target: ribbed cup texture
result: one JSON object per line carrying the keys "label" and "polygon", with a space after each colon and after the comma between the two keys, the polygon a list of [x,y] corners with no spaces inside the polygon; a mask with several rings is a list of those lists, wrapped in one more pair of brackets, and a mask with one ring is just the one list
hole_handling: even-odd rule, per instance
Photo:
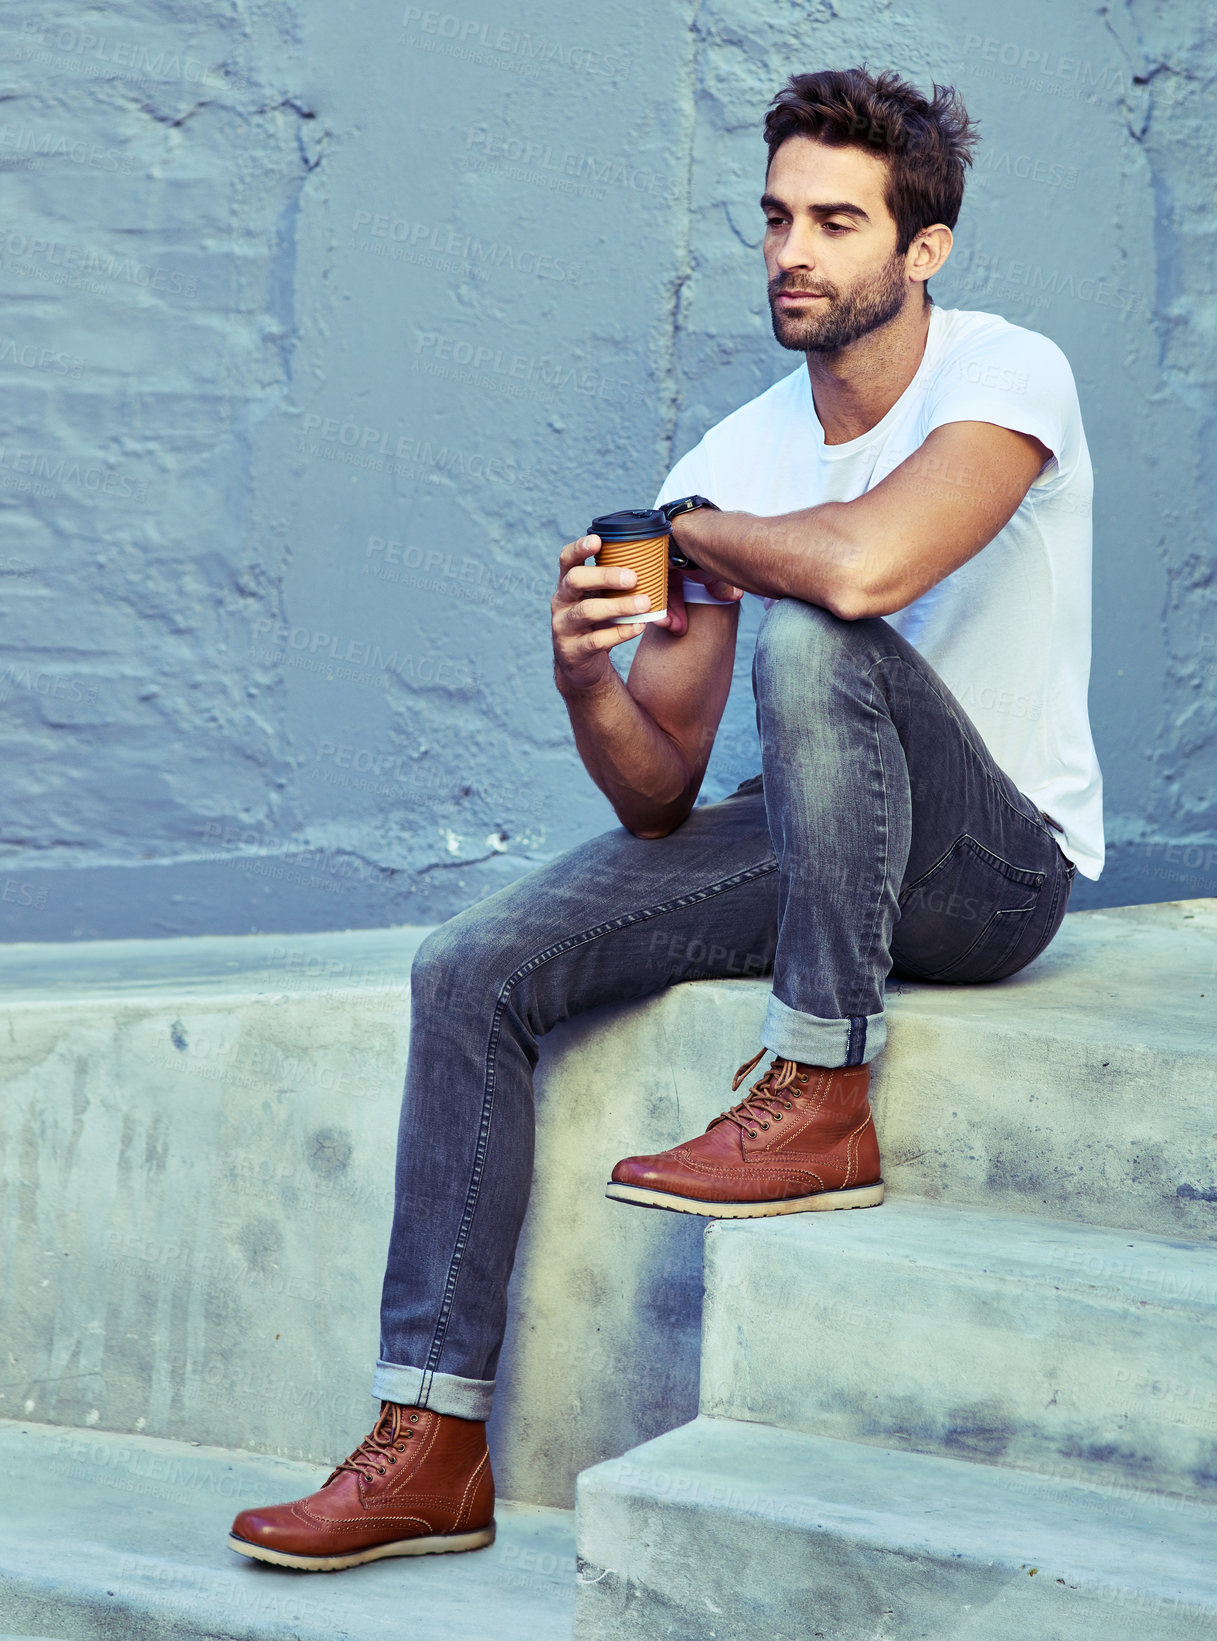
{"label": "ribbed cup texture", "polygon": [[637,585],[633,592],[650,596],[651,608],[637,615],[617,618],[616,625],[647,619],[666,610],[669,537],[664,535],[640,540],[604,544],[594,557],[597,565],[609,567],[630,567],[637,573]]}

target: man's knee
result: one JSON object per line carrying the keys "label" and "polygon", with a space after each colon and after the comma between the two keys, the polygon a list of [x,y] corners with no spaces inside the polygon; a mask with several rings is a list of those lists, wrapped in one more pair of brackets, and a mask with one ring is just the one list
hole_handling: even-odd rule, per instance
{"label": "man's knee", "polygon": [[425,991],[433,995],[446,989],[468,988],[478,977],[494,968],[501,940],[496,938],[475,904],[432,929],[416,950],[411,967],[412,990],[416,996]]}
{"label": "man's knee", "polygon": [[849,622],[822,607],[791,598],[783,598],[771,605],[758,632],[754,668],[758,684],[777,683],[797,689],[800,695],[828,683],[843,665],[870,654],[874,640],[872,621]]}

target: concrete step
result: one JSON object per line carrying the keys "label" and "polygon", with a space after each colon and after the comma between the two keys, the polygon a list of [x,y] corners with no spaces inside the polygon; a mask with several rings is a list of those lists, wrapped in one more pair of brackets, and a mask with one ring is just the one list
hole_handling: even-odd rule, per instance
{"label": "concrete step", "polygon": [[1007,1471],[936,1456],[900,1452],[758,1425],[702,1418],[584,1474],[579,1481],[576,1634],[580,1641],[714,1641],[990,1641],[1195,1641],[1217,1633],[1217,1510],[1197,1503]]}
{"label": "concrete step", "polygon": [[499,1531],[493,1547],[464,1554],[378,1561],[335,1575],[306,1575],[249,1561],[226,1548],[227,1530],[240,1507],[297,1498],[325,1479],[314,1467],[234,1451],[92,1431],[66,1431],[3,1420],[0,1424],[0,1625],[72,1641],[215,1641],[400,1641],[453,1641],[454,1637],[494,1635],[500,1641],[570,1641],[575,1580],[572,1515],[568,1512],[501,1503],[495,1512]]}
{"label": "concrete step", "polygon": [[1217,898],[1070,914],[1047,952],[1024,972],[991,986],[899,986],[890,1006],[889,1050],[877,1061],[873,1096],[889,1193],[1201,1239],[1217,1240],[1217,1124],[1213,1120],[1214,1049],[1217,1044]]}
{"label": "concrete step", "polygon": [[[392,1208],[396,1134],[410,1030],[409,968],[425,928],[324,935],[98,943],[94,946],[0,948],[0,1336],[9,1359],[0,1381],[0,1414],[188,1440],[326,1464],[350,1450],[373,1423],[380,1287]],[[607,1009],[546,1039],[537,1076],[536,1183],[518,1254],[492,1434],[497,1477],[506,1497],[572,1507],[576,1472],[696,1414],[702,1274],[702,1222],[626,1212],[602,1195],[611,1162],[637,1148],[674,1144],[721,1108],[720,1087],[703,1086],[693,1113],[673,1092],[672,1062],[689,1084],[702,1080],[701,1032],[723,999],[706,998],[693,1019],[672,994],[643,1009]],[[623,1040],[639,1075],[604,1088],[609,1043]],[[746,998],[759,1021],[765,988]]]}
{"label": "concrete step", "polygon": [[[352,1447],[369,1428],[380,1282],[391,1211],[395,1136],[408,1045],[410,964],[424,928],[330,934],[10,946],[0,958],[0,1326],[10,1363],[0,1386],[0,1412],[56,1423],[190,1439],[321,1463]],[[1213,1000],[1217,990],[1217,900],[1070,915],[1051,950],[1025,973],[991,987],[892,987],[890,1048],[876,1065],[875,1100],[889,1194],[1217,1239],[1217,1149],[1212,1112]],[[577,1471],[692,1417],[697,1408],[702,1222],[605,1202],[602,1185],[619,1156],[666,1147],[698,1131],[730,1101],[730,1075],[756,1049],[770,986],[760,979],[681,984],[638,1004],[597,1009],[544,1038],[537,1075],[537,1173],[516,1267],[492,1438],[503,1491],[525,1501],[569,1505]]]}
{"label": "concrete step", "polygon": [[897,1199],[871,1211],[714,1224],[708,1233],[700,1411],[707,1415],[766,1423],[838,1438],[1100,1482],[1113,1480],[1217,1502],[1217,1246]]}

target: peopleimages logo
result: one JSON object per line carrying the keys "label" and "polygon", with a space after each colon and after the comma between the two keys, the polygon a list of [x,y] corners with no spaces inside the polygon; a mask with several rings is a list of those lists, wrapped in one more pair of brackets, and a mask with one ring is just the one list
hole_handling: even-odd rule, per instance
{"label": "peopleimages logo", "polygon": [[443,444],[436,446],[428,439],[409,434],[396,435],[383,428],[308,412],[303,418],[302,447],[305,454],[327,457],[331,454],[350,457],[376,471],[389,470],[402,475],[421,470],[430,475],[443,474],[510,485],[527,481],[533,476],[530,469],[519,467],[511,456],[489,455]]}
{"label": "peopleimages logo", "polygon": [[28,41],[33,40],[41,50],[35,52],[28,44],[23,55],[36,61],[53,61],[49,53],[57,53],[62,58],[77,60],[81,68],[92,74],[107,77],[128,77],[128,72],[154,83],[179,82],[230,90],[241,83],[218,66],[209,65],[173,49],[156,48],[128,39],[120,39],[70,25],[51,23],[33,17],[23,20],[22,31]]}
{"label": "peopleimages logo", "polygon": [[472,18],[409,5],[404,11],[400,24],[410,45],[484,64],[498,61],[521,72],[535,74],[536,65],[554,66],[570,71],[605,77],[627,71],[629,59],[623,50],[615,57],[606,57],[594,49]]}
{"label": "peopleimages logo", "polygon": [[54,374],[80,376],[83,369],[83,360],[66,353],[31,343],[23,343],[11,338],[0,337],[0,365],[14,365],[22,368],[46,371]]}
{"label": "peopleimages logo", "polygon": [[[995,64],[1009,71],[1014,83],[1025,83],[1021,77],[1039,77],[1048,82],[1124,93],[1128,89],[1123,70],[1117,66],[1108,66],[1098,69],[1088,60],[1065,56],[1059,53],[968,33],[965,40],[965,58],[979,57],[983,62]],[[980,67],[973,60],[965,65],[970,68]]]}
{"label": "peopleimages logo", "polygon": [[[364,566],[364,574],[371,573],[381,579],[477,599],[483,602],[493,602],[504,593],[519,593],[548,598],[554,589],[552,579],[518,565],[500,566],[467,556],[455,561],[450,553],[439,549],[427,549],[395,539],[369,535],[365,557],[376,562]],[[382,570],[381,565],[402,565],[405,571],[422,570],[422,576],[411,576]]]}
{"label": "peopleimages logo", "polygon": [[411,370],[519,398],[544,398],[559,390],[620,404],[649,405],[653,397],[628,381],[602,374],[599,370],[563,359],[515,354],[502,348],[432,331],[419,331],[415,337],[415,351],[426,358],[416,358]]}
{"label": "peopleimages logo", "polygon": [[516,167],[520,171],[504,170],[502,174],[524,181],[560,180],[572,184],[579,182],[620,187],[636,192],[642,192],[674,203],[679,196],[679,185],[644,166],[615,157],[602,158],[572,150],[560,150],[543,141],[515,136],[496,136],[483,125],[468,127],[466,142],[466,162],[474,168]]}
{"label": "peopleimages logo", "polygon": [[273,661],[292,658],[293,651],[299,659],[308,658],[319,667],[347,664],[365,670],[368,676],[392,674],[410,682],[432,683],[446,687],[472,687],[477,680],[467,660],[426,653],[418,655],[393,649],[386,651],[374,642],[276,622],[264,617],[253,622],[253,638],[267,640],[266,658]]}
{"label": "peopleimages logo", "polygon": [[420,250],[476,269],[488,277],[490,269],[506,269],[560,283],[576,281],[578,265],[528,247],[520,248],[497,241],[486,241],[448,224],[433,225],[357,208],[351,230],[393,242],[404,252]]}
{"label": "peopleimages logo", "polygon": [[15,687],[53,699],[88,705],[94,704],[98,697],[97,684],[42,670],[36,671],[27,663],[12,661],[0,675],[0,704],[8,700],[11,689]]}
{"label": "peopleimages logo", "polygon": [[106,279],[172,295],[194,296],[198,287],[196,278],[177,271],[90,247],[26,233],[0,224],[0,256],[13,259],[14,270],[73,286],[88,285],[90,280]]}
{"label": "peopleimages logo", "polygon": [[7,123],[0,126],[0,149],[38,158],[62,158],[72,163],[109,172],[134,169],[132,157],[81,139],[19,125]]}
{"label": "peopleimages logo", "polygon": [[20,883],[16,880],[6,879],[0,885],[0,901],[38,909],[45,908],[47,901],[47,888]]}
{"label": "peopleimages logo", "polygon": [[7,480],[7,474],[20,475],[25,479],[39,481],[42,487],[38,494],[57,495],[57,487],[64,486],[98,495],[115,496],[142,504],[147,498],[146,483],[121,471],[103,467],[95,461],[84,461],[55,452],[18,449],[0,443],[0,481],[8,488],[14,487]]}
{"label": "peopleimages logo", "polygon": [[984,174],[1006,175],[1051,187],[1058,187],[1071,190],[1076,187],[1079,173],[1076,167],[1068,166],[1061,162],[1024,154],[1016,154],[1009,150],[990,150],[982,154],[976,170]]}
{"label": "peopleimages logo", "polygon": [[1019,289],[1047,306],[1054,297],[1064,297],[1112,309],[1122,317],[1132,313],[1141,302],[1141,293],[1124,287],[1112,276],[1080,275],[1073,270],[1044,268],[1041,264],[973,248],[959,247],[952,255],[950,267],[953,274],[969,276],[963,287],[969,290],[989,290],[1006,298]]}

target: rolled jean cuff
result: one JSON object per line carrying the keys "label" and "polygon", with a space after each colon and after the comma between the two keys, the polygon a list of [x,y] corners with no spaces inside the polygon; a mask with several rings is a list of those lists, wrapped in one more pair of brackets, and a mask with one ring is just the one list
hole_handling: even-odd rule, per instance
{"label": "rolled jean cuff", "polygon": [[761,1035],[764,1045],[777,1056],[819,1066],[834,1067],[867,1063],[880,1053],[886,1042],[885,1013],[841,1019],[823,1019],[791,1008],[771,992]]}
{"label": "rolled jean cuff", "polygon": [[437,1372],[428,1373],[414,1367],[394,1364],[378,1360],[373,1379],[373,1395],[379,1399],[409,1406],[427,1407],[431,1412],[484,1422],[490,1416],[495,1382],[469,1379]]}

